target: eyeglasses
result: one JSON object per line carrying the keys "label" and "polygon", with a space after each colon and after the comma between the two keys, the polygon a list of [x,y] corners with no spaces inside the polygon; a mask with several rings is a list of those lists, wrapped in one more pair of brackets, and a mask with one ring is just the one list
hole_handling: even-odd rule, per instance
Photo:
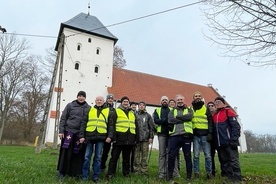
{"label": "eyeglasses", "polygon": [[208,107],[214,107],[214,105],[208,105]]}

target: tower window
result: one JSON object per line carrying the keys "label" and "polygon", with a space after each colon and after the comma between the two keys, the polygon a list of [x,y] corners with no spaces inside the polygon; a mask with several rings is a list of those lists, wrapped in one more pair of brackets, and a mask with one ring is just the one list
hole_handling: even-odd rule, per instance
{"label": "tower window", "polygon": [[75,70],[79,70],[80,64],[81,63],[76,62],[75,65]]}
{"label": "tower window", "polygon": [[91,43],[91,38],[88,38],[88,42]]}
{"label": "tower window", "polygon": [[79,43],[77,46],[77,50],[80,51],[81,49],[81,45]]}
{"label": "tower window", "polygon": [[100,55],[100,48],[97,48],[96,53],[98,55]]}
{"label": "tower window", "polygon": [[97,66],[95,66],[94,71],[94,73],[99,73],[99,67]]}

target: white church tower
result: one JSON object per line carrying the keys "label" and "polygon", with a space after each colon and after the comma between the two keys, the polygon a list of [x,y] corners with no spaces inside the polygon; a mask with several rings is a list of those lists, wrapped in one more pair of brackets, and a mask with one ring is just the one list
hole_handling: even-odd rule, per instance
{"label": "white church tower", "polygon": [[107,87],[111,87],[112,83],[113,58],[114,46],[118,39],[94,16],[85,13],[81,13],[66,22],[61,23],[58,38],[55,49],[58,53],[54,75],[52,82],[52,89],[51,98],[48,104],[49,108],[44,143],[57,143],[58,125],[62,111],[68,103],[76,99],[78,91],[85,91],[87,95],[86,100],[88,104],[92,106],[97,95],[107,95]]}

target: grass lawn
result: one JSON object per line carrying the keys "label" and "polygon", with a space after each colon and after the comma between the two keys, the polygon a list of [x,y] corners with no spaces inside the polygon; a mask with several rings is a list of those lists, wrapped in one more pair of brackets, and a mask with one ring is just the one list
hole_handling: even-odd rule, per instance
{"label": "grass lawn", "polygon": [[[47,149],[43,150],[41,154],[34,154],[34,147],[6,146],[0,146],[0,183],[7,184],[31,184],[50,183],[48,184],[61,183],[71,184],[76,183],[91,183],[93,181],[85,182],[77,178],[65,178],[62,182],[58,181],[56,167],[58,156],[58,150]],[[269,183],[273,184],[276,183],[276,154],[240,154],[240,160],[242,172],[244,179],[243,183],[250,183],[254,184],[259,183]],[[110,183],[123,184],[121,183],[132,184],[145,184],[170,183],[166,181],[158,181],[158,151],[153,151],[151,157],[149,168],[149,176],[146,176],[137,174],[133,174],[128,178],[123,178],[121,171],[122,166],[120,164],[120,171],[118,171],[116,176]],[[222,183],[222,179],[217,175],[213,180],[207,180],[204,168],[204,161],[203,154],[200,155],[202,156],[200,161],[202,173],[199,179],[193,179],[191,183],[202,184],[207,184]],[[185,183],[185,166],[183,159],[183,155],[181,155],[181,169],[180,173],[182,178],[174,179],[180,183]],[[101,182],[105,184],[104,177],[104,173],[101,176]],[[217,160],[216,165],[219,170],[219,164]]]}

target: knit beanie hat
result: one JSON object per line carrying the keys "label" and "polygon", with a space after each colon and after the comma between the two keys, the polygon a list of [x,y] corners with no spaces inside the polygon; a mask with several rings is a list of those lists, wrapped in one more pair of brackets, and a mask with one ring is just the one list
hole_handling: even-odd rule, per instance
{"label": "knit beanie hat", "polygon": [[114,95],[112,94],[108,94],[106,98],[107,99],[114,99]]}
{"label": "knit beanie hat", "polygon": [[82,96],[86,98],[86,92],[82,91],[79,91],[77,95],[77,97],[80,96]]}
{"label": "knit beanie hat", "polygon": [[225,103],[225,99],[221,97],[217,97],[214,101],[220,100],[224,105]]}
{"label": "knit beanie hat", "polygon": [[166,100],[169,101],[169,98],[166,96],[162,96],[160,100],[160,104],[162,101],[162,100]]}
{"label": "knit beanie hat", "polygon": [[130,101],[128,97],[126,96],[125,96],[121,98],[121,103],[125,100],[126,100]]}

